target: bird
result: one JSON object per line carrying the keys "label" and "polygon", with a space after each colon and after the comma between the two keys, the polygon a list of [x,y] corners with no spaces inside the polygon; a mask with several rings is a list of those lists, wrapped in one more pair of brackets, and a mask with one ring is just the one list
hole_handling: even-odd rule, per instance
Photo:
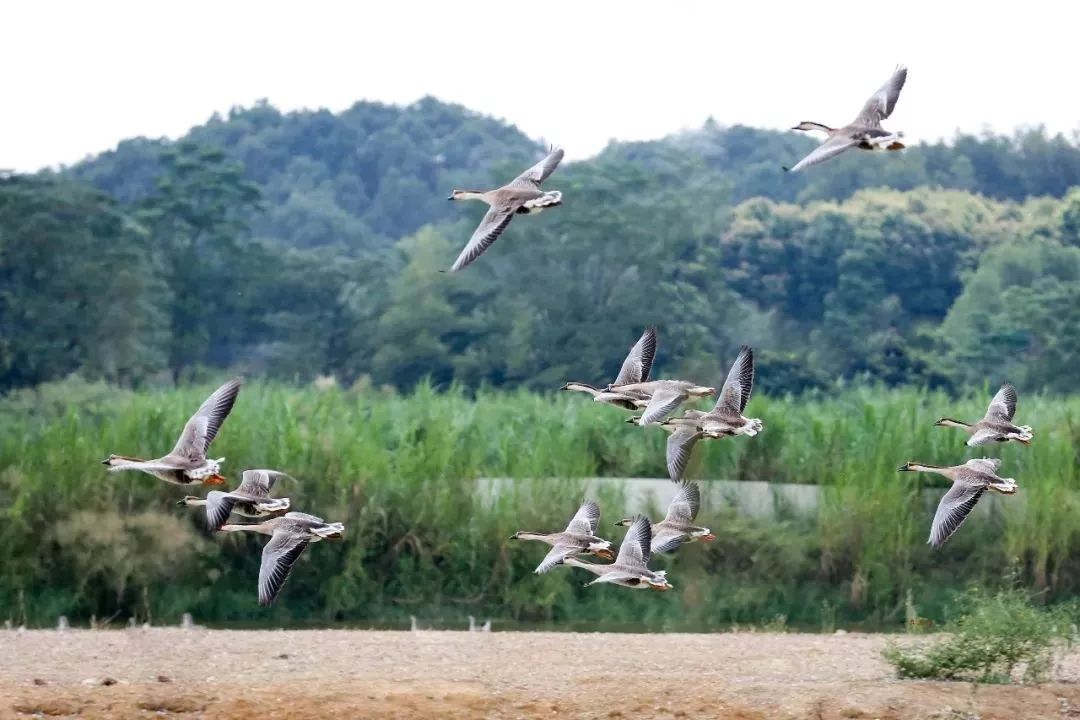
{"label": "bird", "polygon": [[703,414],[687,414],[682,417],[669,419],[666,423],[696,427],[704,436],[716,439],[726,436],[746,435],[752,437],[759,433],[763,428],[762,420],[754,418],[746,418],[742,414],[751,396],[754,379],[754,360],[752,348],[747,345],[742,345],[725,381],[716,403],[710,412]]}
{"label": "bird", "polygon": [[207,527],[212,531],[216,531],[226,522],[233,511],[246,517],[261,518],[284,513],[290,509],[290,498],[272,498],[270,492],[279,477],[292,477],[276,470],[257,469],[243,471],[241,484],[235,490],[227,492],[217,491],[210,491],[205,499],[195,496],[186,496],[176,504],[191,507],[206,506]]}
{"label": "bird", "polygon": [[891,115],[907,78],[907,68],[898,66],[888,81],[871,96],[853,122],[841,128],[833,128],[820,123],[804,121],[793,127],[793,130],[808,131],[817,130],[822,131],[828,136],[825,141],[791,168],[789,172],[796,172],[804,168],[821,163],[853,147],[865,150],[885,149],[890,151],[903,149],[905,145],[899,141],[903,133],[892,133],[881,128],[881,122]]}
{"label": "bird", "polygon": [[545,158],[502,187],[486,191],[454,189],[447,200],[480,200],[491,206],[451,267],[450,272],[459,271],[473,262],[496,241],[516,214],[535,214],[549,208],[561,205],[562,195],[560,191],[544,191],[539,188],[558,166],[564,155],[563,149],[552,146]]}
{"label": "bird", "polygon": [[947,467],[914,462],[908,462],[898,469],[902,472],[929,472],[942,475],[952,481],[952,486],[941,499],[934,517],[928,542],[934,549],[940,548],[958,529],[986,490],[1008,495],[1014,494],[1019,487],[1013,478],[1002,478],[997,473],[1002,461],[992,458],[969,459],[962,465]]}
{"label": "bird", "polygon": [[[649,327],[643,333],[628,353],[615,380],[612,384],[616,386],[647,381],[655,355],[657,343],[656,327]],[[630,410],[635,410],[646,405],[649,399],[643,393],[629,394],[609,392],[585,383],[571,381],[563,385],[562,390],[585,392],[593,396],[595,401],[617,406]]]}
{"label": "bird", "polygon": [[468,616],[469,624],[469,632],[491,632],[491,622],[490,618],[486,620],[484,624],[479,626],[476,624],[474,616],[470,615]]}
{"label": "bird", "polygon": [[634,517],[620,547],[618,555],[613,563],[601,564],[582,561],[575,557],[566,557],[565,564],[584,569],[596,575],[596,579],[586,584],[586,586],[602,583],[610,583],[626,587],[641,589],[648,588],[665,591],[673,588],[666,578],[666,571],[652,571],[646,566],[651,556],[651,542],[652,538],[649,519],[639,514]]}
{"label": "bird", "polygon": [[1011,384],[1004,383],[992,399],[983,418],[973,425],[945,417],[935,422],[935,426],[959,427],[972,436],[965,442],[966,446],[973,447],[995,442],[1004,442],[1015,441],[1028,446],[1033,438],[1033,432],[1031,426],[1017,426],[1012,422],[1017,402],[1017,391]]}
{"label": "bird", "polygon": [[533,572],[542,574],[563,563],[567,558],[581,554],[592,554],[609,560],[614,557],[610,542],[601,538],[596,535],[600,514],[599,505],[593,501],[587,501],[580,506],[564,531],[550,534],[524,531],[518,531],[509,539],[514,540],[537,540],[553,546]]}
{"label": "bird", "polygon": [[[700,540],[711,541],[716,537],[709,528],[693,525],[700,507],[700,490],[697,483],[683,481],[670,503],[664,520],[651,526],[651,542],[650,549],[653,554],[673,552],[683,544]],[[622,519],[615,524],[625,526],[632,524],[633,519]]]}
{"label": "bird", "polygon": [[343,523],[328,523],[318,517],[300,512],[289,512],[284,515],[254,524],[225,524],[217,532],[252,532],[272,536],[263,548],[258,583],[258,605],[265,606],[272,604],[287,579],[294,564],[309,543],[327,539],[340,539],[344,531]]}
{"label": "bird", "polygon": [[219,474],[221,464],[225,458],[209,459],[207,453],[222,424],[232,409],[242,384],[242,378],[235,377],[223,384],[208,397],[186,424],[174,448],[166,455],[153,460],[146,460],[113,454],[101,462],[112,472],[124,470],[137,470],[147,473],[167,482],[180,485],[193,485],[197,484],[216,485],[225,483],[225,478]]}
{"label": "bird", "polygon": [[655,380],[645,382],[622,385],[610,385],[605,389],[609,392],[628,394],[642,393],[649,398],[642,415],[632,422],[641,426],[658,423],[690,397],[705,397],[715,394],[716,389],[681,380]]}

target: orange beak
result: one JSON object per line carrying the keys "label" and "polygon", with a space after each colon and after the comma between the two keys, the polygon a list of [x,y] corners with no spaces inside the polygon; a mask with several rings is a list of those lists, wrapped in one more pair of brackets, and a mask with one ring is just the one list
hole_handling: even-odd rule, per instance
{"label": "orange beak", "polygon": [[606,560],[614,560],[615,555],[612,550],[608,549],[604,549],[595,552],[594,554],[599,557]]}
{"label": "orange beak", "polygon": [[699,538],[703,541],[712,541],[716,539],[716,535],[712,533],[711,533],[704,535]]}
{"label": "orange beak", "polygon": [[218,474],[214,474],[204,479],[203,482],[204,485],[222,485],[226,483],[226,478]]}

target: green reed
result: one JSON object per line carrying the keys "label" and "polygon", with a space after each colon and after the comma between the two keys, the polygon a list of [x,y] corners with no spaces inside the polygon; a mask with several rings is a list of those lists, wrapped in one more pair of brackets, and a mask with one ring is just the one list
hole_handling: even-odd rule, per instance
{"label": "green reed", "polygon": [[[664,477],[664,432],[625,424],[626,413],[574,394],[417,389],[406,396],[381,391],[249,382],[212,449],[236,482],[242,468],[271,467],[296,476],[278,487],[295,508],[347,524],[346,541],[316,545],[302,557],[275,608],[258,609],[254,594],[262,537],[208,536],[199,513],[174,505],[187,491],[136,473],[107,474],[99,462],[110,452],[149,457],[170,449],[182,424],[212,386],[130,393],[72,380],[0,399],[0,537],[6,557],[0,568],[0,616],[44,625],[61,613],[77,618],[154,614],[154,619],[174,619],[185,610],[208,622],[356,621],[475,614],[530,621],[604,620],[660,627],[723,628],[777,618],[808,627],[835,623],[901,624],[909,596],[922,616],[941,619],[951,596],[971,584],[997,585],[1005,568],[1018,568],[1024,583],[1052,602],[1080,587],[1080,503],[1077,452],[1080,441],[1080,398],[1021,396],[1017,419],[1037,430],[1033,445],[967,449],[961,431],[932,426],[939,416],[978,419],[994,389],[985,387],[961,399],[913,390],[849,389],[818,397],[752,399],[748,412],[766,423],[759,437],[700,443],[688,475],[701,479],[708,500],[699,519],[719,535],[717,542],[688,547],[655,565],[667,568],[677,591],[665,594],[581,585],[590,577],[570,568],[534,576],[545,546],[507,540],[517,529],[554,530],[564,524],[583,496],[584,479],[594,477]],[[1002,473],[1020,482],[1018,495],[982,504],[946,547],[933,553],[925,543],[936,500],[948,485],[940,477],[896,472],[907,459],[951,465],[981,455],[1002,457]],[[708,480],[757,480],[822,486],[816,511],[745,518],[709,489]],[[617,486],[601,494],[603,535],[619,540],[614,521],[635,511]]]}

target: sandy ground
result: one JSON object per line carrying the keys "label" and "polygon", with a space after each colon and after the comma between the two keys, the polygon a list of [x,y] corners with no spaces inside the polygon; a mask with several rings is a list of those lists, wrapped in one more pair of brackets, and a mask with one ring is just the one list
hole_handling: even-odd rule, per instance
{"label": "sandy ground", "polygon": [[1080,717],[1080,654],[1067,658],[1053,683],[1039,686],[977,686],[961,683],[897,681],[879,655],[888,638],[875,635],[734,634],[656,635],[605,634],[330,631],[141,630],[0,632],[0,718],[57,717],[100,718],[382,718],[726,718],[739,719],[806,718],[939,718],[952,720]]}

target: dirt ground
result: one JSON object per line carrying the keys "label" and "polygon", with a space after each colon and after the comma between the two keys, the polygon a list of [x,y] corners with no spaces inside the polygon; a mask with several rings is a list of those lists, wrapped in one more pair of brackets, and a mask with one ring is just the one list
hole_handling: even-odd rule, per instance
{"label": "dirt ground", "polygon": [[888,639],[880,635],[738,634],[649,635],[491,632],[273,631],[137,629],[108,631],[0,631],[0,718],[57,717],[98,718],[298,718],[456,719],[471,718],[730,718],[738,720],[783,718],[1000,719],[1080,718],[1080,654],[1067,657],[1053,684],[1025,687],[895,680],[879,654]]}

